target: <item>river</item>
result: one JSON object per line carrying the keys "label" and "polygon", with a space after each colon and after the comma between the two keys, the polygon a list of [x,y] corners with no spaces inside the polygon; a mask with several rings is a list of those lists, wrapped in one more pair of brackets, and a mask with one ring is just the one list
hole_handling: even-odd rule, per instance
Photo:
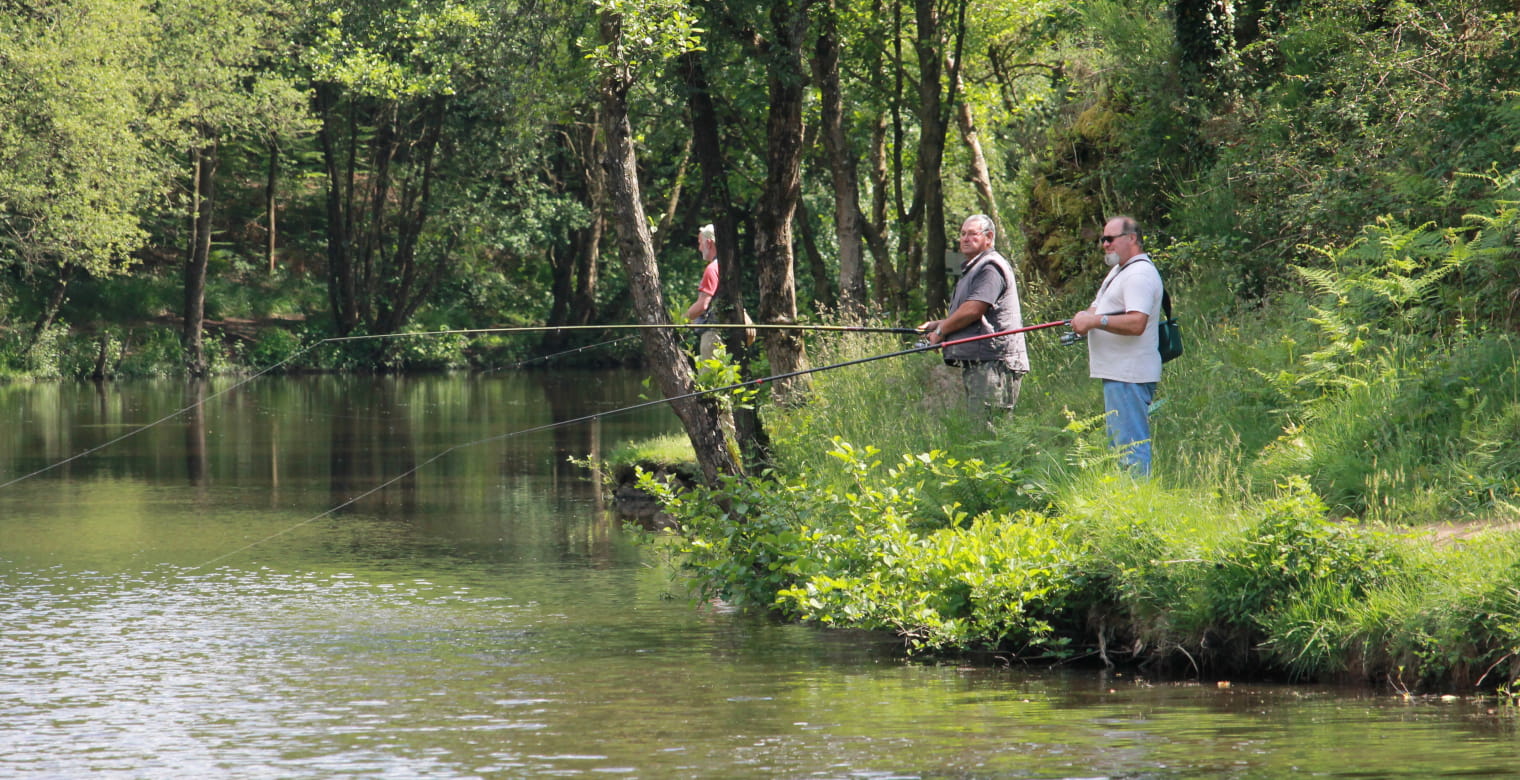
{"label": "river", "polygon": [[0,385],[0,484],[0,524],[0,778],[506,778],[563,776],[677,778],[1043,778],[1520,777],[1520,715],[1488,698],[1404,698],[1391,690],[1154,681],[1092,670],[909,661],[885,636],[794,626],[690,601],[652,550],[641,547],[611,511],[605,491],[567,459],[606,451],[625,440],[677,429],[672,413],[659,406],[523,435],[514,432],[620,408],[650,393],[633,373],[535,373],[397,378],[264,377],[236,387],[230,378],[187,389],[183,382]]}

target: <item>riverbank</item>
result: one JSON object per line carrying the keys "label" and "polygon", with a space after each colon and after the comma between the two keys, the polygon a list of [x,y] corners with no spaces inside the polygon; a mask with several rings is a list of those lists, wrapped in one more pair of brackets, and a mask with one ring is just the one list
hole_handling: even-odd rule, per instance
{"label": "riverbank", "polygon": [[[1026,378],[1017,412],[990,434],[961,420],[958,390],[932,381],[940,366],[931,354],[875,363],[870,371],[819,372],[806,405],[761,408],[776,451],[776,473],[729,488],[721,498],[703,486],[683,494],[649,483],[682,531],[665,538],[699,595],[819,625],[891,631],[921,655],[990,652],[1027,663],[1105,663],[1170,677],[1355,682],[1406,692],[1513,692],[1520,673],[1520,350],[1509,332],[1475,328],[1429,333],[1401,325],[1399,315],[1371,323],[1353,360],[1303,300],[1255,310],[1200,307],[1183,325],[1191,337],[1187,356],[1169,365],[1153,415],[1157,477],[1138,483],[1118,469],[1104,437],[1099,384],[1087,378],[1085,352],[1031,338],[1034,372]],[[864,336],[834,343],[812,357],[819,365],[893,351],[897,343]]]}

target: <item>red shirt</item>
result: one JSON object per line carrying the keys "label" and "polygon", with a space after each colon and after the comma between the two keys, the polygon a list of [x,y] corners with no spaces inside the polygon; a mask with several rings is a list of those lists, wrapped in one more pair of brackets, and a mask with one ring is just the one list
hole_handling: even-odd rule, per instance
{"label": "red shirt", "polygon": [[719,285],[719,274],[718,261],[714,258],[705,269],[699,284],[698,292],[704,294],[711,296],[715,296]]}

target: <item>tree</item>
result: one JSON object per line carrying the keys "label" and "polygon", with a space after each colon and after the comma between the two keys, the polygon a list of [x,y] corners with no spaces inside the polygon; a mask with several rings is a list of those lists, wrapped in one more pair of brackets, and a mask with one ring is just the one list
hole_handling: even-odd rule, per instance
{"label": "tree", "polygon": [[33,329],[33,337],[52,324],[64,302],[71,278],[78,274],[107,275],[120,273],[133,263],[133,254],[147,240],[139,217],[159,191],[163,170],[153,151],[154,122],[143,102],[150,89],[144,60],[150,50],[152,17],[134,0],[75,0],[8,10],[0,20],[0,267],[44,289]]}
{"label": "tree", "polygon": [[291,16],[280,0],[162,0],[155,5],[159,30],[151,74],[156,90],[151,112],[165,120],[169,146],[186,149],[189,169],[186,204],[189,229],[185,252],[182,336],[189,374],[203,378],[208,372],[203,341],[206,283],[215,223],[217,174],[220,148],[228,142],[295,135],[305,130],[304,96],[270,64],[282,56]]}
{"label": "tree", "polygon": [[445,173],[452,160],[455,106],[484,44],[488,9],[442,0],[402,0],[392,3],[332,7],[316,16],[306,59],[313,80],[320,146],[325,170],[329,302],[338,334],[397,332],[427,300],[448,268],[450,257],[459,246],[459,234],[431,231],[435,208],[446,196],[438,189],[471,181],[461,168]]}
{"label": "tree", "polygon": [[864,251],[865,214],[861,211],[859,177],[855,151],[852,144],[840,70],[840,54],[843,43],[839,32],[837,0],[827,0],[819,7],[819,29],[813,62],[814,77],[819,90],[822,125],[821,135],[829,163],[834,203],[834,222],[838,241],[839,263],[839,301],[841,313],[848,317],[857,317],[864,313],[867,297]]}
{"label": "tree", "polygon": [[[680,0],[596,0],[600,16],[600,44],[590,53],[600,72],[598,88],[603,108],[602,119],[607,145],[607,183],[622,260],[627,272],[639,322],[646,324],[669,324],[638,177],[638,163],[629,115],[629,96],[643,64],[676,57],[697,47],[695,24]],[[722,477],[742,474],[734,443],[725,434],[718,402],[710,396],[689,397],[695,387],[686,358],[670,329],[652,328],[641,330],[645,355],[662,390],[683,423],[707,482],[715,486]]]}
{"label": "tree", "polygon": [[[728,185],[729,173],[723,150],[721,124],[700,51],[689,51],[681,57],[681,69],[686,86],[692,131],[692,144],[702,171],[702,202],[710,204],[716,242],[716,255],[721,279],[730,281],[720,285],[716,309],[728,324],[743,324],[747,317],[742,291],[742,280],[748,278],[743,252],[739,251],[739,206]],[[754,408],[734,409],[735,430],[743,451],[744,462],[758,471],[769,458],[769,439]],[[724,335],[729,354],[736,357],[743,378],[752,379],[751,351],[743,330],[730,328]]]}
{"label": "tree", "polygon": [[[806,41],[809,0],[777,0],[769,5],[768,36],[760,41],[760,50],[767,67],[769,110],[766,127],[766,173],[756,214],[756,249],[760,295],[759,322],[767,324],[793,324],[797,317],[792,227],[799,195],[804,142],[802,113],[807,81],[802,51]],[[776,328],[764,331],[767,355],[774,373],[789,373],[805,369],[807,362],[802,340],[796,331]],[[794,394],[807,384],[804,377],[783,383],[776,389],[783,396]]]}

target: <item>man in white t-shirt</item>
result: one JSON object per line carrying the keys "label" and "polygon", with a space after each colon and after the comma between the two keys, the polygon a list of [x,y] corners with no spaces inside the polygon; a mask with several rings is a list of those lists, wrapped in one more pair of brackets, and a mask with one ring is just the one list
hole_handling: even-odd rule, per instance
{"label": "man in white t-shirt", "polygon": [[1101,241],[1106,263],[1111,267],[1091,307],[1071,317],[1073,331],[1088,338],[1090,377],[1102,380],[1110,441],[1119,452],[1120,462],[1138,476],[1148,477],[1151,469],[1151,438],[1148,414],[1163,370],[1156,337],[1163,294],[1162,279],[1143,247],[1143,235],[1135,219],[1119,215],[1107,221]]}

